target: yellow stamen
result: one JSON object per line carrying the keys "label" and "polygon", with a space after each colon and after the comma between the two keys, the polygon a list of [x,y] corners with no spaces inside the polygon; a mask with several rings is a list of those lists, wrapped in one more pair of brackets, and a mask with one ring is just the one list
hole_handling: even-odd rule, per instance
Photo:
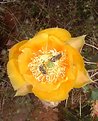
{"label": "yellow stamen", "polygon": [[63,52],[58,52],[54,49],[52,50],[50,50],[46,52],[47,51],[39,50],[40,51],[36,54],[34,55],[36,56],[31,59],[32,60],[28,65],[29,68],[33,75],[38,81],[43,82],[43,81],[46,82],[44,81],[49,82],[55,82],[57,81],[59,77],[63,78],[65,77],[65,73],[66,67],[62,65],[64,64],[63,63],[67,61],[65,61],[66,57],[66,54]]}

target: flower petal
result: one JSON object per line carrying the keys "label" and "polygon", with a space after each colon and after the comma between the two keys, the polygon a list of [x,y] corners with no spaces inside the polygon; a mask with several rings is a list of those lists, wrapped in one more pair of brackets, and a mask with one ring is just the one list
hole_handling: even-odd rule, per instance
{"label": "flower petal", "polygon": [[9,60],[13,58],[17,58],[20,53],[19,50],[20,47],[25,44],[28,40],[24,40],[14,45],[9,51]]}
{"label": "flower petal", "polygon": [[29,75],[25,74],[24,77],[27,83],[31,84],[33,87],[32,91],[33,91],[34,94],[42,100],[50,101],[54,101],[54,102],[66,99],[68,98],[68,94],[69,92],[73,87],[75,83],[75,81],[73,80],[69,80],[66,78],[68,80],[61,80],[61,82],[54,83],[42,82],[37,81],[39,80],[33,79],[35,78],[31,75]]}
{"label": "flower petal", "polygon": [[26,48],[22,50],[22,52],[18,57],[18,64],[20,73],[23,74],[27,72],[29,68],[28,67],[29,61],[30,63],[32,56],[33,58],[33,54],[32,51],[28,48]]}
{"label": "flower petal", "polygon": [[43,30],[37,33],[38,36],[38,34],[47,33],[49,35],[51,35],[55,37],[56,37],[62,41],[66,41],[70,39],[71,38],[71,34],[65,29],[59,28],[49,28],[44,30]]}
{"label": "flower petal", "polygon": [[85,69],[80,71],[79,69],[78,72],[76,82],[74,87],[76,88],[80,88],[86,85],[87,84],[92,82],[92,81],[89,76],[87,71]]}
{"label": "flower petal", "polygon": [[49,92],[54,91],[52,90],[57,90],[59,87],[62,82],[63,84],[63,81],[66,82],[66,80],[64,80],[60,83],[51,83],[45,82],[41,82],[35,79],[35,77],[33,75],[25,74],[23,75],[27,83],[32,85],[33,87],[34,88],[38,90]]}
{"label": "flower petal", "polygon": [[[74,50],[74,47],[72,52],[70,51],[72,54],[73,62],[73,66],[72,66],[74,70],[75,68],[76,76],[76,82],[74,87],[76,88],[80,88],[85,85],[91,82],[91,80],[85,68],[85,67],[84,63],[83,58],[77,50]],[[70,76],[70,71],[69,74]],[[74,74],[75,76],[75,73]]]}
{"label": "flower petal", "polygon": [[29,48],[34,52],[38,51],[38,50],[42,49],[43,45],[45,48],[47,46],[48,38],[48,34],[42,33],[44,34],[41,34],[30,39],[29,40],[29,41],[18,49],[21,51],[25,48]]}
{"label": "flower petal", "polygon": [[18,89],[15,95],[16,96],[23,96],[29,93],[32,93],[32,87],[33,89],[32,85],[24,85],[24,86]]}
{"label": "flower petal", "polygon": [[54,48],[58,50],[62,50],[66,47],[64,47],[64,43],[60,41],[57,37],[50,35],[49,35],[45,33],[40,33],[42,34],[39,34],[33,38],[31,39],[25,44],[18,49],[21,51],[25,48],[30,48],[34,53],[39,52],[37,51],[42,49],[46,51],[51,49],[55,49]]}
{"label": "flower petal", "polygon": [[22,76],[19,71],[18,66],[17,60],[16,59],[13,59],[9,60],[9,61],[7,65],[7,72],[10,79],[12,85],[14,89],[15,90],[16,90],[23,86],[24,84],[25,86],[25,82]]}
{"label": "flower petal", "polygon": [[32,88],[34,89],[32,90],[34,94],[42,100],[49,101],[51,101],[56,102],[64,100],[68,98],[68,94],[71,89],[72,89],[74,85],[74,81],[73,80],[69,80],[65,83],[62,83],[59,88],[59,89],[49,92],[47,91],[49,90],[45,91],[41,91],[39,87],[39,89],[34,88],[36,89]]}
{"label": "flower petal", "polygon": [[85,36],[87,35],[82,35],[84,36],[74,37],[76,38],[71,38],[67,43],[71,45],[71,46],[75,48],[79,51],[81,51],[82,48],[85,43]]}

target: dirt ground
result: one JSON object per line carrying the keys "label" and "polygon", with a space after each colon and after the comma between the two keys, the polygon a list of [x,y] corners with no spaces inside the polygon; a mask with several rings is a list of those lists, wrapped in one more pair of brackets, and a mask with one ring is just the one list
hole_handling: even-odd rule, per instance
{"label": "dirt ground", "polygon": [[[97,121],[97,118],[92,118],[90,114],[91,114],[91,103],[89,100],[89,94],[84,92],[83,89],[75,89],[70,93],[70,97],[66,105],[66,101],[61,102],[56,108],[45,108],[39,99],[32,94],[29,94],[23,97],[14,97],[15,92],[14,91],[11,85],[8,77],[6,71],[6,65],[8,61],[8,49],[9,49],[16,43],[20,41],[25,39],[29,39],[31,37],[38,31],[45,28],[56,27],[66,28],[72,35],[73,36],[79,36],[84,34],[87,35],[86,39],[86,43],[90,44],[89,45],[85,45],[83,49],[82,54],[87,61],[92,61],[96,64],[92,65],[88,63],[87,62],[86,67],[88,71],[93,70],[97,73],[98,63],[98,56],[96,58],[95,55],[98,55],[98,51],[97,46],[98,48],[98,1],[96,0],[28,0],[30,1],[24,0],[0,0],[0,121]],[[92,84],[91,83],[90,88],[94,87],[98,87],[97,80],[96,84]],[[98,74],[95,74],[92,79],[96,80],[97,79],[98,79]],[[96,45],[96,48],[91,47]],[[90,73],[90,75],[94,74],[95,73]],[[80,99],[80,94],[81,96],[81,102]],[[93,46],[88,46],[91,45]]]}

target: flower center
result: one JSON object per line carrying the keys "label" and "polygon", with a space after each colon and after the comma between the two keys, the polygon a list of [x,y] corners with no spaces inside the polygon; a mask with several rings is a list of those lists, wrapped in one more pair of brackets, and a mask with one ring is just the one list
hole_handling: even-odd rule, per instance
{"label": "flower center", "polygon": [[65,64],[66,60],[65,60],[66,58],[66,54],[63,52],[62,51],[58,52],[54,49],[52,50],[47,51],[39,50],[35,55],[34,53],[34,57],[30,60],[32,60],[28,65],[29,68],[35,78],[39,81],[46,82],[44,81],[49,82],[55,82],[59,79],[57,78],[64,78],[65,76],[65,70],[66,68]]}

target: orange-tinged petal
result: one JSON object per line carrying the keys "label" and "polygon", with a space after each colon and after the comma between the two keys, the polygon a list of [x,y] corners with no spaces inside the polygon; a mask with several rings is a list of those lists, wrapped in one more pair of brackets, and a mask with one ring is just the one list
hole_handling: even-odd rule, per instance
{"label": "orange-tinged petal", "polygon": [[[50,82],[51,83],[47,82],[41,82],[35,79],[33,75],[25,74],[23,75],[27,83],[32,85],[34,89],[40,90],[48,92],[50,92],[54,90],[56,90],[60,87],[61,83],[68,81],[66,80],[61,80],[61,82],[54,82],[56,83]],[[67,78],[66,77],[66,79],[67,79]]]}
{"label": "orange-tinged petal", "polygon": [[17,58],[20,53],[19,50],[20,47],[25,44],[28,40],[24,40],[14,45],[9,51],[9,60],[13,58]]}
{"label": "orange-tinged petal", "polygon": [[22,76],[19,71],[18,66],[17,60],[16,59],[13,59],[9,60],[9,61],[7,65],[7,72],[10,79],[12,85],[14,89],[15,90],[16,90],[23,86],[24,84],[25,86],[25,82]]}
{"label": "orange-tinged petal", "polygon": [[37,52],[35,51],[41,50],[43,46],[44,47],[45,47],[46,50],[47,48],[47,46],[48,42],[47,44],[48,40],[48,34],[44,34],[46,33],[42,34],[41,34],[32,38],[25,44],[18,49],[21,51],[25,48],[29,48],[35,53]]}
{"label": "orange-tinged petal", "polygon": [[73,80],[65,80],[64,82],[64,80],[60,83],[51,83],[45,82],[47,83],[43,82],[39,82],[38,80],[34,79],[34,77],[30,75],[26,75],[25,73],[24,77],[26,81],[32,84],[33,88],[32,90],[35,95],[41,99],[48,101],[58,101],[63,100],[68,98],[68,94],[69,92],[73,87],[75,83]]}
{"label": "orange-tinged petal", "polygon": [[23,74],[27,72],[29,68],[28,67],[29,61],[30,63],[32,56],[33,58],[33,54],[32,51],[28,48],[26,48],[22,50],[22,52],[18,57],[18,64],[20,73]]}
{"label": "orange-tinged petal", "polygon": [[55,48],[57,51],[64,51],[65,48],[64,43],[61,42],[57,37],[50,35],[49,37],[48,46],[49,51],[50,50]]}
{"label": "orange-tinged petal", "polygon": [[80,88],[86,85],[87,84],[92,82],[92,81],[89,76],[86,70],[84,69],[80,70],[78,70],[78,72],[76,82],[74,87],[76,88]]}
{"label": "orange-tinged petal", "polygon": [[[74,87],[76,88],[80,88],[85,85],[91,82],[90,78],[87,72],[84,67],[85,66],[84,63],[83,57],[80,55],[78,51],[72,51],[74,52],[69,51],[72,53],[73,53],[73,58],[72,56],[73,60],[73,69],[75,69],[75,71],[74,75],[76,75],[77,79],[76,77],[76,82]],[[70,76],[70,71],[69,74]]]}
{"label": "orange-tinged petal", "polygon": [[68,58],[67,62],[68,60],[67,64],[69,65],[67,70],[67,74],[66,74],[69,79],[74,80],[76,79],[78,69],[80,69],[84,68],[84,62],[82,57],[79,52],[80,51],[78,51],[74,48],[68,45],[65,45],[66,50]]}
{"label": "orange-tinged petal", "polygon": [[34,94],[42,100],[49,101],[51,101],[55,102],[64,100],[68,98],[68,94],[71,89],[72,89],[74,85],[74,81],[72,80],[68,80],[66,83],[62,83],[59,88],[59,89],[49,92],[45,91],[41,91],[39,87],[39,89],[33,88],[33,90]]}
{"label": "orange-tinged petal", "polygon": [[70,39],[71,38],[71,34],[66,30],[61,28],[49,28],[44,30],[43,30],[37,33],[38,36],[38,34],[47,33],[48,35],[52,35],[52,36],[56,37],[62,41],[66,41]]}
{"label": "orange-tinged petal", "polygon": [[77,69],[83,69],[85,65],[84,66],[84,62],[83,58],[77,50],[75,51],[73,51],[73,63],[75,67],[76,65]]}
{"label": "orange-tinged petal", "polygon": [[64,50],[65,46],[64,48],[64,43],[59,40],[59,39],[54,36],[46,34],[47,33],[41,33],[43,34],[38,34],[38,35],[31,39],[25,44],[18,49],[21,51],[25,48],[30,48],[34,53],[39,52],[37,51],[43,49],[45,51],[52,49],[57,49],[57,51]]}
{"label": "orange-tinged petal", "polygon": [[87,35],[83,35],[83,36],[76,37],[69,39],[69,41],[67,43],[79,51],[81,51],[83,46],[85,43],[85,36]]}

